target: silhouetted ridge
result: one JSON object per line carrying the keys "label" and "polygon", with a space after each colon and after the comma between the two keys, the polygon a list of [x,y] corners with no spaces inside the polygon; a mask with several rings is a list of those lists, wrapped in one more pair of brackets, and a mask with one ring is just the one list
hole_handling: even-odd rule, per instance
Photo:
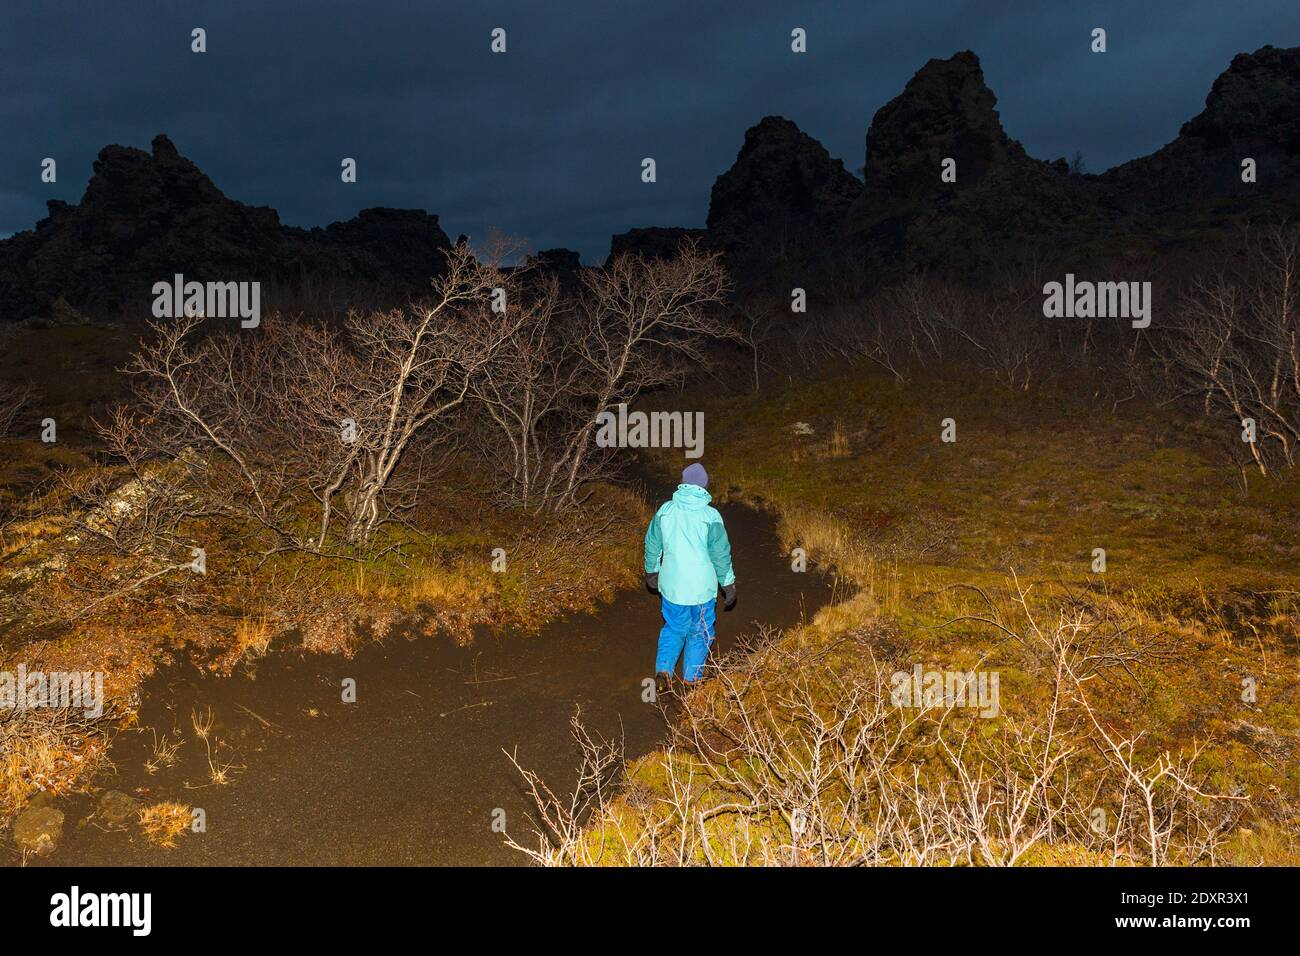
{"label": "silhouetted ridge", "polygon": [[435,216],[419,210],[366,209],[350,220],[308,230],[282,226],[275,209],[249,205],[227,198],[193,162],[181,155],[167,136],[155,137],[151,152],[112,144],[100,151],[80,204],[49,201],[47,218],[0,244],[0,318],[15,319],[48,314],[52,303],[60,297],[81,310],[112,314],[123,307],[149,301],[152,283],[179,273],[197,281],[251,281],[295,283],[318,278],[322,283],[384,282],[398,295],[422,291],[441,265],[441,251],[450,245]]}

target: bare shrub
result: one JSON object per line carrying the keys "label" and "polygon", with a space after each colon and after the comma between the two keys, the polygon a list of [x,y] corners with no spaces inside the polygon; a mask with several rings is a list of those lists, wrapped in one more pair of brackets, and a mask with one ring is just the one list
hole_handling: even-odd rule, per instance
{"label": "bare shrub", "polygon": [[0,439],[12,437],[18,422],[31,404],[34,393],[32,386],[28,383],[0,381]]}
{"label": "bare shrub", "polygon": [[[1017,588],[1021,620],[1009,636],[1036,652],[1034,672],[1047,694],[1032,712],[1004,713],[993,726],[950,703],[901,708],[891,697],[890,662],[877,661],[869,633],[854,633],[824,648],[803,650],[779,641],[716,667],[709,682],[686,695],[669,740],[652,764],[661,781],[646,795],[634,775],[616,799],[607,786],[592,790],[578,808],[589,815],[585,828],[575,815],[537,831],[536,848],[510,843],[542,865],[1006,865],[1050,861],[1153,865],[1213,863],[1246,797],[1213,791],[1196,765],[1202,746],[1177,754],[1143,748],[1141,734],[1119,731],[1100,711],[1089,688],[1131,636],[1102,628],[1106,614],[1066,605],[1053,627],[1040,626]],[[524,777],[546,820],[554,820],[561,802],[533,773]],[[584,765],[607,767],[610,754],[576,732]]]}
{"label": "bare shrub", "polygon": [[[1012,285],[990,290],[977,291],[919,273],[866,299],[842,299],[832,302],[823,321],[795,331],[795,350],[805,367],[827,361],[871,362],[901,382],[918,371],[953,363],[988,374],[1007,388],[1024,391],[1067,368],[1070,355],[1078,349],[1064,347],[1062,328],[1045,322],[1041,313],[1041,291],[1032,285]],[[1086,339],[1087,329],[1075,333]]]}
{"label": "bare shrub", "polygon": [[93,718],[74,708],[17,709],[0,707],[0,822],[19,810],[34,793],[48,790],[61,791],[70,787],[81,773],[91,767],[105,748],[104,729],[112,724],[113,716]]}
{"label": "bare shrub", "polygon": [[1259,235],[1246,235],[1242,262],[1231,272],[1196,281],[1182,302],[1181,323],[1164,350],[1176,380],[1189,393],[1199,396],[1205,416],[1232,420],[1234,433],[1248,418],[1255,422],[1256,441],[1243,443],[1261,476],[1294,466],[1300,453],[1300,262],[1300,228],[1278,227]]}
{"label": "bare shrub", "polygon": [[535,821],[536,848],[522,846],[508,837],[506,844],[539,862],[580,863],[583,858],[583,828],[592,814],[606,807],[615,795],[617,779],[625,764],[622,740],[607,740],[589,731],[583,722],[580,707],[570,719],[570,732],[581,756],[574,790],[564,795],[555,794],[536,773],[520,766],[516,753],[506,752],[507,757],[521,774],[534,800],[540,818]]}
{"label": "bare shrub", "polygon": [[16,564],[12,579],[17,584],[8,597],[19,618],[14,633],[34,635],[51,626],[66,627],[111,604],[120,612],[127,605],[143,606],[154,598],[160,587],[168,590],[173,608],[193,607],[198,577],[190,572],[196,543],[183,532],[182,523],[202,510],[176,487],[165,463],[148,465],[137,460],[120,465],[58,471],[47,493],[29,505],[15,528],[32,530],[15,536],[8,558]]}
{"label": "bare shrub", "polygon": [[[462,244],[447,253],[447,271],[435,281],[433,298],[398,310],[351,314],[338,330],[283,316],[269,316],[260,332],[205,332],[201,318],[185,318],[153,323],[153,338],[143,346],[128,370],[138,378],[137,402],[129,412],[120,412],[101,430],[111,450],[127,462],[170,462],[172,485],[205,512],[246,521],[265,531],[263,554],[285,549],[322,549],[328,542],[336,509],[345,512],[347,543],[363,545],[398,506],[391,498],[399,466],[436,441],[451,412],[463,404],[475,374],[486,365],[509,330],[508,319],[488,306],[492,290],[505,282],[493,262],[479,263]],[[304,522],[304,503],[312,503],[315,520]]]}
{"label": "bare shrub", "polygon": [[491,361],[472,382],[472,395],[492,423],[479,447],[506,478],[509,498],[523,507],[535,503],[544,509],[548,504],[545,493],[549,481],[563,464],[559,460],[587,412],[578,401],[578,381],[584,370],[577,353],[577,326],[572,303],[561,298],[558,280],[553,277],[533,283],[511,276],[510,297],[517,318]]}
{"label": "bare shrub", "polygon": [[707,342],[735,337],[735,327],[721,307],[728,288],[727,274],[718,255],[700,251],[696,242],[684,242],[675,259],[650,259],[624,254],[599,269],[587,269],[582,275],[583,290],[575,305],[572,345],[578,370],[572,380],[572,426],[563,430],[568,436],[555,451],[537,494],[555,510],[577,505],[599,462],[599,450],[592,451],[599,415],[650,390],[681,381],[686,372],[708,366]]}

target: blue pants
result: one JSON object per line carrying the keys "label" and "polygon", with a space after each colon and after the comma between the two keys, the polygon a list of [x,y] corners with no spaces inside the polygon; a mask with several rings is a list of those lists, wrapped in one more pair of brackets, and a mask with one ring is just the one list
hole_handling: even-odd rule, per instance
{"label": "blue pants", "polygon": [[676,669],[677,661],[681,656],[683,677],[688,683],[700,678],[715,633],[716,599],[697,605],[677,605],[661,597],[664,624],[659,635],[655,670],[660,673],[673,673]]}

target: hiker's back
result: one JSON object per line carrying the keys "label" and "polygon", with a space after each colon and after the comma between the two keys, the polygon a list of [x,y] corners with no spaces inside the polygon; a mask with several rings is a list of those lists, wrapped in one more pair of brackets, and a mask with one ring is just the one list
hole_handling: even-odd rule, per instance
{"label": "hiker's back", "polygon": [[710,497],[705,490],[696,486],[683,484],[659,510],[656,519],[663,556],[659,582],[660,593],[673,603],[691,605],[702,603],[715,598],[719,582],[710,551],[711,535],[716,535],[721,525],[721,516],[709,503]]}

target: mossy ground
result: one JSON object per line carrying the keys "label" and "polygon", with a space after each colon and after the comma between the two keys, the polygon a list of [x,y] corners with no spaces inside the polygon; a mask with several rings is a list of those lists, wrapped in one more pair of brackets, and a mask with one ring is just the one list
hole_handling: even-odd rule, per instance
{"label": "mossy ground", "polygon": [[[164,661],[184,655],[220,672],[251,663],[269,649],[296,640],[309,650],[353,653],[362,642],[405,628],[467,640],[477,626],[527,633],[565,612],[587,609],[637,580],[636,565],[646,506],[632,493],[611,485],[599,486],[581,516],[552,518],[500,505],[486,476],[467,462],[455,463],[400,522],[384,525],[371,545],[334,559],[295,551],[262,556],[249,550],[250,530],[218,519],[188,522],[180,531],[205,546],[207,574],[171,571],[146,587],[104,601],[76,619],[36,624],[30,612],[82,607],[117,569],[130,570],[130,556],[80,555],[67,539],[75,526],[57,479],[61,472],[113,472],[98,456],[93,422],[110,404],[128,396],[128,379],[121,372],[140,331],[129,326],[57,325],[24,329],[6,343],[0,375],[39,384],[33,403],[9,440],[0,441],[0,671],[25,663],[30,670],[103,672],[110,704],[105,728],[133,717],[137,687]],[[0,820],[35,790],[71,786],[93,761],[71,761],[45,747],[40,781],[33,776],[34,760],[19,761],[4,771]],[[49,417],[57,422],[57,442],[40,442],[40,420]],[[63,766],[63,777],[46,772],[45,763]],[[62,748],[69,739],[49,735]]]}
{"label": "mossy ground", "polygon": [[[804,548],[810,563],[843,578],[856,592],[779,641],[784,652],[827,652],[801,679],[833,681],[866,666],[867,654],[943,669],[998,669],[1004,712],[1031,717],[1046,707],[1047,687],[1032,673],[1017,643],[980,618],[992,618],[1023,632],[1031,614],[1046,628],[1076,599],[1103,602],[1150,642],[1141,658],[1091,692],[1113,728],[1141,737],[1143,753],[1206,747],[1195,765],[1215,787],[1251,795],[1243,824],[1225,845],[1222,862],[1299,863],[1300,689],[1296,665],[1300,639],[1300,479],[1243,481],[1225,450],[1236,433],[1137,402],[1099,408],[1086,382],[1074,390],[1008,392],[979,379],[951,372],[903,384],[876,375],[843,375],[745,397],[681,399],[682,406],[704,410],[708,440],[705,460],[715,498],[749,501],[776,510],[785,546]],[[666,754],[644,758],[629,771],[630,791],[592,828],[591,839],[617,848],[614,832],[664,825]],[[1085,846],[1041,845],[1020,862],[1085,865],[1104,861]],[[695,772],[701,806],[709,805],[707,759]],[[956,442],[941,441],[944,419],[955,420]],[[1094,549],[1105,549],[1105,572],[1095,572]],[[845,641],[866,634],[866,644]]]}

